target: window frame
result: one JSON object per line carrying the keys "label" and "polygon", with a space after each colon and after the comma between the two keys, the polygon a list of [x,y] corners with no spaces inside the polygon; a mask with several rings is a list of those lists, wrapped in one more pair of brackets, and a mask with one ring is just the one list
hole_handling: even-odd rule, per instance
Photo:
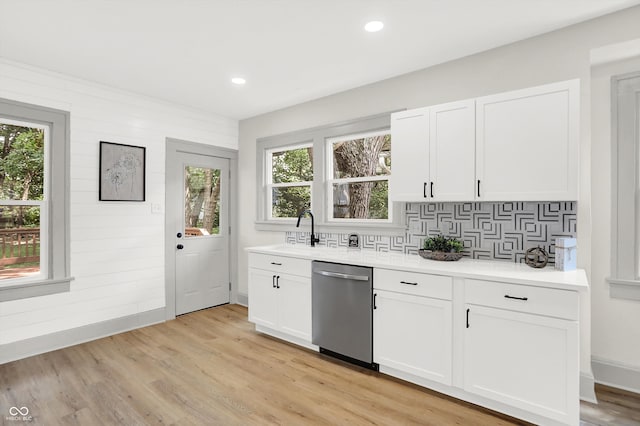
{"label": "window frame", "polygon": [[262,231],[308,231],[308,226],[296,228],[296,219],[270,219],[267,210],[271,206],[267,203],[266,156],[268,150],[312,143],[314,155],[313,161],[314,179],[311,189],[311,203],[317,231],[325,233],[353,233],[398,236],[404,235],[405,228],[404,217],[405,203],[390,203],[392,220],[382,222],[378,220],[356,221],[349,219],[345,221],[328,221],[327,176],[327,165],[326,143],[328,139],[390,130],[390,114],[394,111],[361,118],[256,139],[256,180],[257,196],[255,229]]}
{"label": "window frame", "polygon": [[[611,261],[611,275],[607,278],[610,288],[610,296],[614,298],[640,300],[640,200],[635,196],[640,190],[640,121],[637,117],[640,113],[640,71],[611,77],[611,85],[612,179],[611,192],[612,196]],[[633,175],[633,180],[628,178]]]}
{"label": "window frame", "polygon": [[271,206],[271,208],[267,208],[266,215],[268,221],[282,221],[289,222],[297,219],[298,218],[278,217],[273,217],[273,188],[283,188],[307,186],[309,187],[310,193],[309,208],[313,209],[313,181],[301,181],[281,183],[273,183],[273,152],[291,151],[310,147],[315,149],[312,142],[307,142],[307,143],[279,146],[271,148],[266,150],[265,164],[266,206]]}
{"label": "window frame", "polygon": [[0,281],[0,302],[15,300],[70,291],[70,268],[69,199],[69,180],[70,112],[0,98],[0,117],[5,120],[39,125],[49,128],[49,146],[45,150],[45,186],[45,202],[47,206],[46,218],[41,214],[41,227],[47,230],[46,241],[44,245],[41,237],[41,252],[45,250],[47,257],[41,264],[41,271],[46,270],[46,275],[21,279],[9,279]]}
{"label": "window frame", "polygon": [[344,178],[335,178],[333,175],[333,168],[334,162],[333,157],[333,143],[337,142],[389,134],[391,133],[390,127],[385,129],[327,138],[325,141],[325,151],[324,153],[326,161],[325,180],[326,213],[327,223],[369,224],[393,224],[393,204],[388,198],[388,219],[363,219],[337,218],[333,217],[333,185],[365,182],[386,181],[388,185],[392,174],[387,175]]}

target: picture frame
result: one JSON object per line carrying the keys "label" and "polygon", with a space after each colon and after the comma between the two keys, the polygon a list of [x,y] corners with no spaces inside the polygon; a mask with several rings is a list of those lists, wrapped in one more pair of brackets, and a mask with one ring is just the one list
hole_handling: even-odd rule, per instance
{"label": "picture frame", "polygon": [[100,141],[99,152],[99,201],[125,201],[144,202],[146,187],[146,147]]}

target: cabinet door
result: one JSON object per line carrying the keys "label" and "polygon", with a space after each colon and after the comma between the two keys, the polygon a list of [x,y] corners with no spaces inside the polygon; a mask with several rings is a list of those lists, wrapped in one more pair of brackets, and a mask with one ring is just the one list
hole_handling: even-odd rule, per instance
{"label": "cabinet door", "polygon": [[579,80],[568,81],[480,98],[476,99],[477,131],[476,173],[480,184],[480,199],[488,201],[536,201],[577,200],[579,121]]}
{"label": "cabinet door", "polygon": [[578,322],[472,305],[465,305],[468,309],[468,326],[465,330],[464,351],[464,390],[516,407],[536,413],[569,424],[579,424],[579,357]]}
{"label": "cabinet door", "polygon": [[278,293],[275,287],[275,273],[259,269],[249,268],[248,287],[248,316],[250,321],[256,324],[268,327],[273,329],[277,329],[277,297]]}
{"label": "cabinet door", "polygon": [[374,361],[379,364],[431,380],[450,385],[452,372],[452,303],[449,301],[376,290],[374,317]]}
{"label": "cabinet door", "polygon": [[278,316],[279,330],[285,333],[305,340],[311,343],[311,321],[312,315],[311,306],[311,280],[308,278],[283,274],[277,279],[278,307],[279,312]]}
{"label": "cabinet door", "polygon": [[391,114],[391,132],[392,172],[390,179],[389,197],[391,201],[426,201],[428,196],[429,176],[429,117],[428,108],[420,108]]}
{"label": "cabinet door", "polygon": [[430,107],[430,151],[429,155],[430,169],[430,186],[429,190],[430,200],[437,201],[471,201],[475,199],[475,100],[470,100],[439,105]]}

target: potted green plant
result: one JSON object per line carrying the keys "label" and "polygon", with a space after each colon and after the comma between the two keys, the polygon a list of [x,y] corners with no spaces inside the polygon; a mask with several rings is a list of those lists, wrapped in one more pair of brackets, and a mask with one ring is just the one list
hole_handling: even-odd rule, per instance
{"label": "potted green plant", "polygon": [[456,261],[463,257],[464,246],[463,242],[453,237],[445,237],[441,235],[425,239],[423,244],[423,248],[419,250],[419,255],[424,258],[432,260],[449,261]]}

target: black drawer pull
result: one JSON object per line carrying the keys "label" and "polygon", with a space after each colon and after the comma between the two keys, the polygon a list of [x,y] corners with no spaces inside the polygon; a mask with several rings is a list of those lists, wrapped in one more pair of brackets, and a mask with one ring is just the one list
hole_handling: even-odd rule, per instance
{"label": "black drawer pull", "polygon": [[469,328],[469,315],[470,311],[469,307],[466,311],[466,328]]}
{"label": "black drawer pull", "polygon": [[434,197],[433,192],[434,183],[432,181],[430,184],[430,195],[432,199]]}
{"label": "black drawer pull", "polygon": [[424,182],[423,189],[423,196],[424,198],[428,198],[427,191],[427,182]]}
{"label": "black drawer pull", "polygon": [[415,286],[419,284],[416,282],[412,282],[400,281],[401,284],[409,285],[413,285]]}
{"label": "black drawer pull", "polygon": [[378,295],[374,293],[373,298],[373,308],[374,310],[377,309],[376,300],[377,296]]}
{"label": "black drawer pull", "polygon": [[275,281],[276,277],[274,274],[272,277],[272,287],[275,288],[276,288],[276,286]]}
{"label": "black drawer pull", "polygon": [[280,287],[279,282],[280,276],[276,276],[276,288],[279,289]]}
{"label": "black drawer pull", "polygon": [[503,297],[510,299],[521,300],[526,301],[529,299],[526,297],[518,297],[507,295],[506,295]]}
{"label": "black drawer pull", "polygon": [[480,184],[481,182],[478,178],[477,183],[477,196],[480,197]]}
{"label": "black drawer pull", "polygon": [[271,262],[271,265],[282,266],[282,263],[275,262]]}

